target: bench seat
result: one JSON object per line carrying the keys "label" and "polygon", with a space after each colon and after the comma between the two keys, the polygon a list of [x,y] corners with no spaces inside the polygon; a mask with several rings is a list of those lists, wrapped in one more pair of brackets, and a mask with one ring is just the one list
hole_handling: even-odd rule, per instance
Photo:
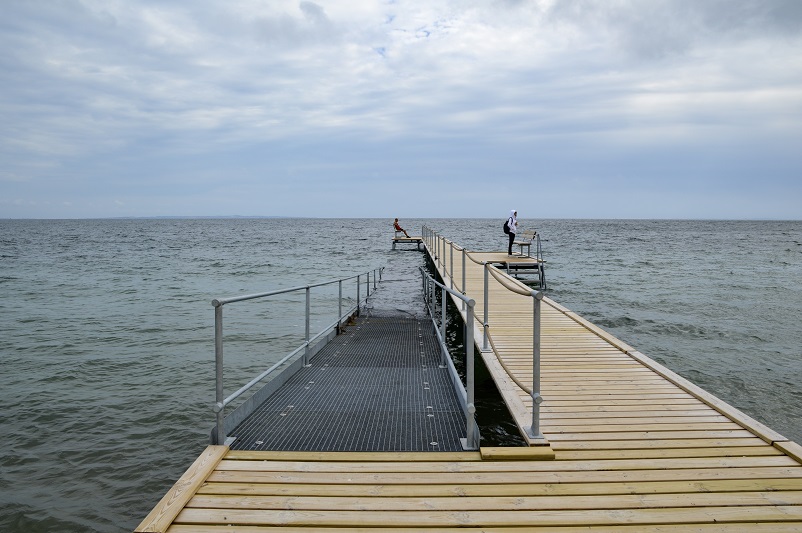
{"label": "bench seat", "polygon": [[513,244],[519,246],[519,251],[522,256],[524,247],[526,247],[527,251],[527,256],[531,255],[531,247],[533,240],[537,237],[537,232],[533,230],[528,230],[517,233]]}

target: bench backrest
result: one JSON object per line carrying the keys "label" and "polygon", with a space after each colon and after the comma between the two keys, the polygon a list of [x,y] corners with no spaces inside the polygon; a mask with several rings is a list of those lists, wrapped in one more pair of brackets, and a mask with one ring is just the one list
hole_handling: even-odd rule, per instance
{"label": "bench backrest", "polygon": [[538,233],[534,230],[529,230],[518,233],[516,236],[517,240],[530,241],[534,239],[537,234]]}

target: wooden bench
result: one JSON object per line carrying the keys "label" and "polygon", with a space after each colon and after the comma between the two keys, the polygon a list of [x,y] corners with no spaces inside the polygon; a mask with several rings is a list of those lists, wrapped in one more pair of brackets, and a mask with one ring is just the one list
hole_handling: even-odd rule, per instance
{"label": "wooden bench", "polygon": [[531,247],[533,240],[537,237],[537,233],[534,229],[521,232],[517,233],[513,244],[519,246],[519,250],[521,255],[523,255],[523,248],[526,247],[527,249],[527,256],[530,256],[531,252]]}

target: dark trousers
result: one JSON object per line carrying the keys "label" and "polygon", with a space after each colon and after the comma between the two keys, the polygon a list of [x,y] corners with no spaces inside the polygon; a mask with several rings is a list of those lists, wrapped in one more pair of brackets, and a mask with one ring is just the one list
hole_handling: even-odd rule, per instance
{"label": "dark trousers", "polygon": [[507,235],[509,236],[508,255],[512,255],[512,250],[513,242],[515,238],[515,234],[511,232]]}

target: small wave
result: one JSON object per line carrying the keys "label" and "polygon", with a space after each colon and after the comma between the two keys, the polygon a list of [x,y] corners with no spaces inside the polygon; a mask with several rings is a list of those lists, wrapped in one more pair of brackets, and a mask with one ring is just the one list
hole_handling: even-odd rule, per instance
{"label": "small wave", "polygon": [[607,319],[601,318],[595,321],[598,324],[603,327],[613,328],[626,327],[633,327],[641,323],[637,320],[627,316],[616,317],[618,318]]}

